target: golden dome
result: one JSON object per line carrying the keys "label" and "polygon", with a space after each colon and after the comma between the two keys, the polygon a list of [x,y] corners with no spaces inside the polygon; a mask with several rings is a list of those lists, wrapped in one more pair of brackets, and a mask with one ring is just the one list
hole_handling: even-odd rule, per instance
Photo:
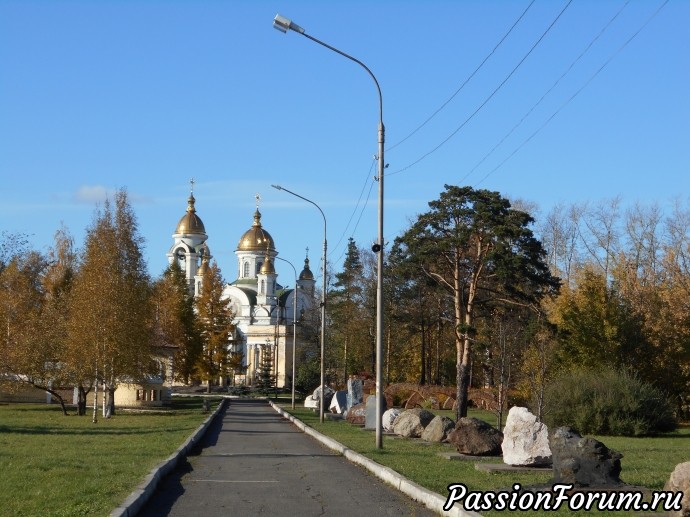
{"label": "golden dome", "polygon": [[237,250],[240,251],[260,251],[268,249],[268,250],[275,251],[275,247],[273,239],[267,231],[262,228],[261,221],[261,215],[257,208],[254,217],[254,221],[253,225],[240,239]]}
{"label": "golden dome", "polygon": [[271,257],[266,257],[266,258],[262,265],[260,270],[260,274],[275,274],[275,269],[273,265],[273,261],[269,258]]}
{"label": "golden dome", "polygon": [[196,274],[198,276],[204,276],[207,272],[209,268],[208,263],[208,259],[204,259],[201,264]]}
{"label": "golden dome", "polygon": [[204,276],[209,268],[209,262],[212,256],[209,248],[205,242],[200,248],[199,253],[201,256],[201,264],[197,272],[197,276]]}
{"label": "golden dome", "polygon": [[194,196],[190,193],[190,197],[188,199],[188,205],[186,213],[180,220],[175,231],[176,234],[187,234],[206,235],[204,224],[196,214],[195,205],[194,207],[195,200]]}
{"label": "golden dome", "polygon": [[299,280],[314,280],[314,278],[313,274],[310,269],[309,264],[309,259],[305,257],[305,263],[304,268],[300,274],[299,276]]}

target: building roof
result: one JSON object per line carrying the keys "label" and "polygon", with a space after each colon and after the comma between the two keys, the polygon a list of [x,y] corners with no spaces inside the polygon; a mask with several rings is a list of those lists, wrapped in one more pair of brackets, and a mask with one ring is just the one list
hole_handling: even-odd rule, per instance
{"label": "building roof", "polygon": [[197,214],[194,206],[195,200],[194,196],[190,192],[190,196],[188,199],[188,206],[186,212],[179,221],[174,234],[190,234],[206,236],[205,228],[203,222]]}
{"label": "building roof", "polygon": [[239,241],[237,251],[264,251],[266,250],[275,251],[275,246],[274,241],[270,234],[261,226],[261,214],[257,208],[254,215],[254,222],[251,228],[244,233]]}

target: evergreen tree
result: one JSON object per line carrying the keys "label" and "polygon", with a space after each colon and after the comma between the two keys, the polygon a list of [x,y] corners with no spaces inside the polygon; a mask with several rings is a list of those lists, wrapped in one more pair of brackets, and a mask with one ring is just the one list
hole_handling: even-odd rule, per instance
{"label": "evergreen tree", "polygon": [[274,359],[273,355],[274,351],[274,347],[267,345],[262,348],[261,359],[257,373],[256,386],[260,393],[266,395],[276,387],[276,377],[274,373]]}
{"label": "evergreen tree", "polygon": [[551,276],[545,261],[545,253],[540,243],[533,235],[529,227],[533,220],[528,214],[511,208],[510,203],[496,192],[446,185],[439,199],[429,203],[430,210],[420,215],[409,230],[396,242],[404,254],[426,275],[433,280],[449,294],[453,309],[452,319],[455,332],[456,353],[457,417],[467,416],[468,394],[474,342],[477,336],[476,320],[480,306],[495,303],[519,304],[526,306],[538,302],[544,295],[554,292],[559,286],[558,280]]}
{"label": "evergreen tree", "polygon": [[369,323],[365,307],[365,288],[363,284],[363,267],[360,252],[354,240],[350,237],[342,271],[335,274],[335,283],[329,294],[329,313],[331,333],[330,347],[340,350],[340,358],[337,362],[341,364],[343,375],[343,383],[347,382],[348,374],[365,370],[368,366],[367,356]]}
{"label": "evergreen tree", "polygon": [[189,289],[184,273],[179,266],[177,261],[173,261],[160,278],[154,285],[155,322],[159,340],[166,344],[170,344],[177,347],[174,355],[175,377],[185,383],[189,383],[201,351],[201,339],[196,314],[194,310],[194,298]]}

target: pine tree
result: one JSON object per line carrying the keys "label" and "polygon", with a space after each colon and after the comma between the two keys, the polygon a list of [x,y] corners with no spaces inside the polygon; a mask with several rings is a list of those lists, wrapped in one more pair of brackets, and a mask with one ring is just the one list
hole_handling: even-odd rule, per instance
{"label": "pine tree", "polygon": [[193,373],[195,365],[201,352],[201,340],[197,318],[194,308],[194,297],[190,292],[183,272],[176,261],[173,261],[160,278],[154,285],[154,303],[156,331],[159,339],[165,344],[177,346],[174,356],[175,377],[188,384]]}
{"label": "pine tree", "polygon": [[257,373],[256,386],[260,393],[266,395],[276,387],[276,379],[274,372],[273,348],[267,344],[262,350],[261,359]]}
{"label": "pine tree", "polygon": [[468,396],[473,349],[477,334],[477,318],[481,307],[496,303],[529,306],[548,294],[555,293],[560,283],[548,270],[545,251],[530,229],[533,220],[529,214],[512,208],[508,200],[501,197],[498,192],[446,185],[439,199],[429,203],[430,210],[420,215],[411,227],[396,242],[403,254],[425,274],[446,291],[452,300],[456,350],[457,418],[467,416]]}

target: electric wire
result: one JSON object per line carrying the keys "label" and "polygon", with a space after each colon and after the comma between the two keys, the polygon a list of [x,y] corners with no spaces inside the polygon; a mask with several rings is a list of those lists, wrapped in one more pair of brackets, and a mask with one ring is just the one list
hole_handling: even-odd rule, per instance
{"label": "electric wire", "polygon": [[401,173],[413,167],[438,150],[449,141],[474,118],[495,95],[508,81],[541,42],[554,26],[563,14],[568,8],[572,4],[573,0],[569,0],[565,6],[529,50],[507,76],[503,80],[470,116],[463,121],[461,125],[435,147],[416,160],[404,167],[396,171],[387,174],[388,177]]}
{"label": "electric wire", "polygon": [[[360,192],[359,198],[345,228],[338,241],[333,248],[332,252],[328,254],[330,255],[336,251],[347,234],[348,230],[353,219],[355,214],[356,214],[364,192],[369,181],[371,181],[371,177],[372,171],[377,160],[378,159],[374,158],[371,165],[366,177],[365,181]],[[361,219],[361,213],[357,223],[359,223],[359,219]],[[356,225],[354,230],[353,228],[353,234],[356,229]],[[366,201],[365,204],[366,207]]]}
{"label": "electric wire", "polygon": [[[368,203],[371,198],[371,194],[373,187],[376,183],[372,177],[370,187],[364,204],[360,211],[360,214],[358,218],[357,222],[350,235],[350,237],[353,237],[356,231],[368,204]],[[338,258],[337,258],[335,262],[340,262],[345,255],[347,251],[347,247],[345,247]]]}
{"label": "electric wire", "polygon": [[455,92],[435,111],[423,122],[415,129],[405,137],[392,146],[387,148],[386,151],[391,151],[403,143],[415,134],[429,122],[451,102],[479,71],[484,65],[493,55],[503,43],[526,14],[535,2],[537,0],[532,0],[522,13],[504,35],[491,51],[465,80]]}
{"label": "electric wire", "polygon": [[459,181],[460,185],[494,153],[533,112],[544,100],[571,71],[574,67],[587,53],[618,17],[629,4],[631,0],[627,0],[625,3],[604,26],[600,31],[589,43],[564,72],[530,109],[523,116],[503,138],[464,176]]}
{"label": "electric wire", "polygon": [[476,183],[475,187],[479,185],[500,168],[540,132],[571,102],[599,75],[617,55],[625,49],[628,45],[658,14],[664,7],[668,4],[669,0],[665,0],[657,9],[642,25],[634,34],[619,47],[583,85],[560,106],[546,121],[516,148],[501,162]]}

